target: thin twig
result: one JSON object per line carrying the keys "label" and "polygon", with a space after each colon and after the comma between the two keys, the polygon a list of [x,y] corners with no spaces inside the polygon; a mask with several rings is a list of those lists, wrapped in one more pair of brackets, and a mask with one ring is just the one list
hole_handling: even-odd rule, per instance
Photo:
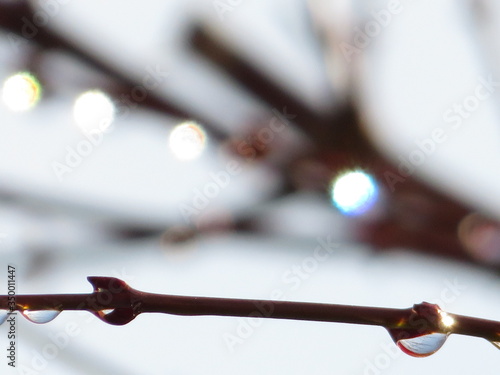
{"label": "thin twig", "polygon": [[403,331],[414,337],[429,333],[459,334],[479,337],[492,341],[500,341],[500,322],[446,313],[436,305],[424,302],[407,309],[384,308],[346,305],[263,300],[216,298],[156,294],[143,292],[133,289],[120,279],[109,277],[88,277],[89,282],[94,286],[94,293],[87,294],[15,295],[15,303],[9,305],[8,296],[0,296],[0,309],[13,311],[66,310],[85,310],[93,313],[106,323],[117,325],[126,324],[142,313],[162,313],[180,315],[210,315],[317,321],[382,326],[389,330]]}

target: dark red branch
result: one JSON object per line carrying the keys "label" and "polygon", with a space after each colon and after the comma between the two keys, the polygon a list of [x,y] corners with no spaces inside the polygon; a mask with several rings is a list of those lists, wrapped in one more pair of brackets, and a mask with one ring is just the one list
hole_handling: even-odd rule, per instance
{"label": "dark red branch", "polygon": [[[195,297],[155,294],[138,291],[131,288],[123,281],[112,277],[88,277],[89,282],[94,286],[94,293],[88,294],[21,295],[15,297],[15,310],[88,310],[107,323],[115,325],[122,325],[128,323],[141,313],[163,313],[181,315],[209,315],[266,318],[346,323],[382,326],[392,332],[404,332],[412,336],[417,336],[433,332],[452,333],[481,337],[491,341],[500,341],[500,322],[444,313],[438,306],[424,302],[407,309],[401,309],[314,303],[260,300]],[[0,296],[0,309],[9,310],[8,296]],[[448,322],[443,321],[443,316],[447,316]]]}

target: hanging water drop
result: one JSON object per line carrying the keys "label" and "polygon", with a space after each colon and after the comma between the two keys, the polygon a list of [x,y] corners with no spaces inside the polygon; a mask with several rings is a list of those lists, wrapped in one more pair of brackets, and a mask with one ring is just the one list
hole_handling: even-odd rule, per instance
{"label": "hanging water drop", "polygon": [[397,344],[406,354],[417,357],[424,357],[429,356],[433,354],[441,348],[446,341],[448,335],[441,333],[433,333],[424,335],[409,339],[399,340]]}
{"label": "hanging water drop", "polygon": [[4,323],[6,320],[7,319],[9,310],[5,310],[1,309],[0,312],[0,325]]}
{"label": "hanging water drop", "polygon": [[114,325],[123,325],[128,323],[134,319],[137,315],[132,308],[116,308],[114,309],[105,309],[93,312],[97,317],[106,323]]}
{"label": "hanging water drop", "polygon": [[40,324],[47,323],[55,319],[60,313],[60,311],[56,310],[23,310],[22,313],[28,320],[34,323]]}
{"label": "hanging water drop", "polygon": [[426,357],[432,355],[440,349],[446,341],[448,334],[436,332],[428,333],[412,337],[408,337],[409,335],[402,336],[407,338],[401,338],[401,331],[397,330],[389,330],[389,332],[394,341],[401,350],[406,354],[416,357]]}

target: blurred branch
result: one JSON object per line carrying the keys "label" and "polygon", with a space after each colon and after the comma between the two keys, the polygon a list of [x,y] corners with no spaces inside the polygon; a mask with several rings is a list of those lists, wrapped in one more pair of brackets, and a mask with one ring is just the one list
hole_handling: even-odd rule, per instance
{"label": "blurred branch", "polygon": [[[129,94],[134,87],[141,85],[141,82],[137,82],[125,74],[121,72],[114,66],[88,51],[59,33],[54,32],[47,27],[38,27],[34,36],[25,39],[23,30],[26,26],[23,20],[32,20],[37,9],[34,9],[30,2],[22,0],[20,1],[0,3],[0,27],[6,31],[14,34],[20,37],[23,41],[27,41],[35,43],[46,50],[55,49],[63,51],[72,55],[94,68],[103,73],[116,82],[118,89],[113,94],[117,96],[124,94]],[[141,103],[145,107],[159,112],[165,115],[182,119],[189,119],[200,122],[215,140],[222,140],[226,138],[226,134],[218,127],[206,118],[202,118],[193,111],[185,109],[173,102],[167,100],[151,90]]]}

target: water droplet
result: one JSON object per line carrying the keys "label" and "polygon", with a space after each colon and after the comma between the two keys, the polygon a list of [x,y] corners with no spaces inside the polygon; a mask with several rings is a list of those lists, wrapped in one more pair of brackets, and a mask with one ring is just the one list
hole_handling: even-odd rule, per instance
{"label": "water droplet", "polygon": [[[399,348],[405,353],[411,356],[418,357],[426,357],[432,355],[440,349],[446,341],[448,334],[433,332],[412,337],[407,334],[404,336],[409,338],[402,338],[398,339],[398,336],[401,337],[401,331],[397,330],[389,331],[393,339]],[[404,332],[408,334],[408,331]]]}
{"label": "water droplet", "polygon": [[4,309],[0,310],[0,325],[4,323],[6,320],[7,319],[9,310],[2,310]]}
{"label": "water droplet", "polygon": [[137,315],[132,308],[116,308],[114,309],[105,309],[94,312],[94,316],[95,315],[104,322],[109,324],[116,325],[123,325],[128,323],[134,319]]}
{"label": "water droplet", "polygon": [[47,323],[55,319],[60,313],[60,311],[56,310],[23,310],[22,313],[28,320],[34,323],[40,324]]}

